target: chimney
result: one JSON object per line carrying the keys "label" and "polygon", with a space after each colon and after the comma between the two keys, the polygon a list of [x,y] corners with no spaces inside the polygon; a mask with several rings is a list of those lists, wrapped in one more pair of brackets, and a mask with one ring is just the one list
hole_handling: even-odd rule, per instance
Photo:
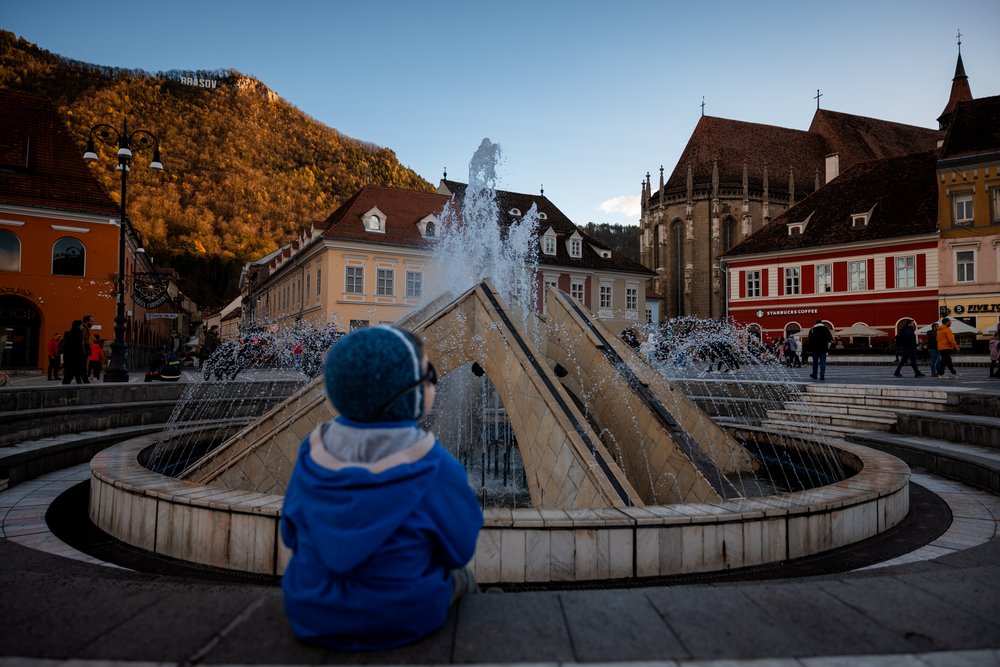
{"label": "chimney", "polygon": [[834,153],[826,156],[825,161],[826,183],[830,182],[839,176],[840,166],[839,153]]}

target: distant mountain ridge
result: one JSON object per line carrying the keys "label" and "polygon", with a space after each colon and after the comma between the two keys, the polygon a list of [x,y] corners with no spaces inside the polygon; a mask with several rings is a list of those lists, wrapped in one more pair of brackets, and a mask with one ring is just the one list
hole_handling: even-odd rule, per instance
{"label": "distant mountain ridge", "polygon": [[[118,127],[127,115],[130,129],[147,128],[159,137],[165,170],[159,173],[144,168],[151,156],[139,154],[129,180],[128,214],[158,263],[173,265],[185,278],[182,289],[202,306],[220,305],[235,296],[239,266],[284,245],[301,227],[323,219],[367,183],[426,191],[435,187],[401,164],[392,150],[348,137],[301,112],[256,79],[233,70],[174,70],[153,74],[144,71],[80,63],[46,51],[8,31],[0,30],[0,87],[44,94],[55,102],[83,152],[91,126],[102,122]],[[92,170],[116,201],[120,184],[112,149],[99,144],[105,153]]]}

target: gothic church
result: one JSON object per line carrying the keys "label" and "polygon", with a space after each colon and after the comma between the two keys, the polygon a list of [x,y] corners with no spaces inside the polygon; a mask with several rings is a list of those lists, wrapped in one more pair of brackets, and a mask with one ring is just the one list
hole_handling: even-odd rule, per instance
{"label": "gothic church", "polygon": [[[654,190],[648,173],[641,191],[641,262],[657,272],[647,286],[664,298],[663,318],[688,315],[710,318],[723,317],[726,295],[720,255],[799,201],[859,162],[935,149],[941,133],[935,130],[818,108],[807,131],[702,115],[673,171],[666,180],[661,166],[658,189]],[[960,54],[952,89],[952,97],[968,86]],[[948,110],[955,106],[952,98],[939,121],[943,128]]]}

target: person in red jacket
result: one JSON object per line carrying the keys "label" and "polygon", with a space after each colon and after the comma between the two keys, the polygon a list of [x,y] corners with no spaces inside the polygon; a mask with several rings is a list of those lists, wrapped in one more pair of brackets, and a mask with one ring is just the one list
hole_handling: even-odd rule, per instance
{"label": "person in red jacket", "polygon": [[48,363],[48,380],[60,380],[59,372],[60,368],[61,353],[60,348],[60,342],[61,334],[54,332],[47,345]]}
{"label": "person in red jacket", "polygon": [[105,358],[105,353],[103,349],[103,342],[99,335],[95,334],[92,342],[90,346],[90,353],[88,359],[88,375],[99,381],[103,367],[103,363]]}

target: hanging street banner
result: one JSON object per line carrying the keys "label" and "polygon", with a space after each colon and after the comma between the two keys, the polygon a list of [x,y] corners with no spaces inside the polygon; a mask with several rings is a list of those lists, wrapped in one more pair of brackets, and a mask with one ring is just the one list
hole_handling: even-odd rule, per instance
{"label": "hanging street banner", "polygon": [[135,304],[143,308],[148,309],[156,308],[170,301],[170,296],[167,290],[165,283],[158,281],[150,281],[134,278],[132,297]]}

